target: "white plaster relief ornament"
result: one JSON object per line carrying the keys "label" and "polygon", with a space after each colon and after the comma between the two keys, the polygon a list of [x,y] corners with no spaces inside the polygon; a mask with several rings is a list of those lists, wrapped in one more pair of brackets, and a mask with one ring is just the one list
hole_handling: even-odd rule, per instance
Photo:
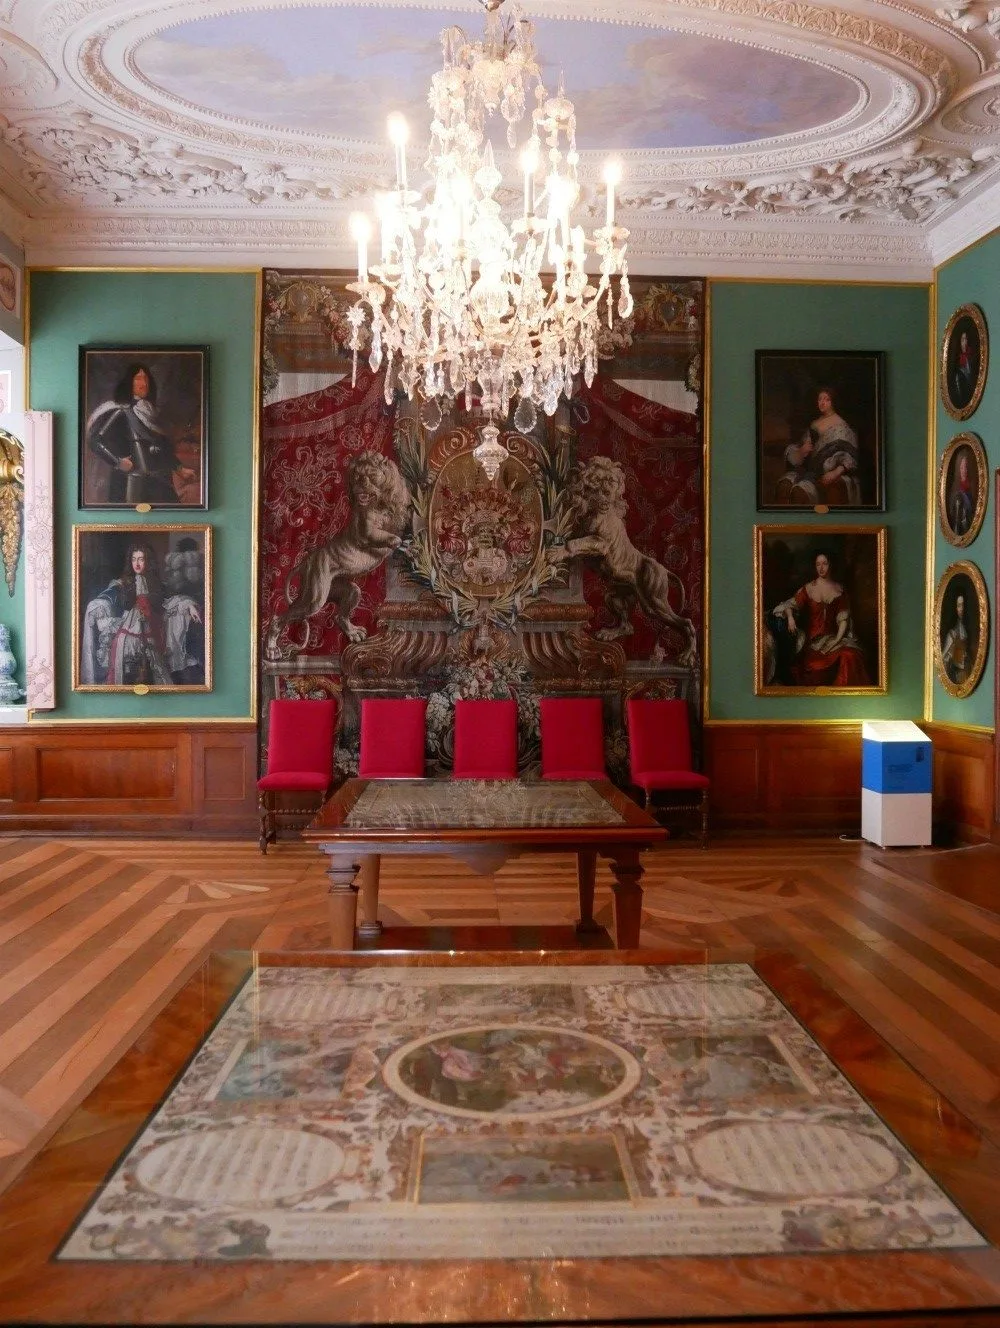
{"label": "white plaster relief ornament", "polygon": [[[636,0],[572,4],[577,13],[537,0],[531,16],[606,23],[644,42],[694,34],[747,49],[811,62],[857,84],[857,105],[828,123],[714,148],[627,148],[621,205],[628,213],[633,260],[809,261],[834,265],[927,262],[927,232],[951,217],[999,178],[1000,93],[995,72],[1000,39],[1000,7],[987,0],[956,0],[937,8],[851,0],[837,6],[791,0],[693,0],[658,6]],[[354,199],[366,199],[390,182],[390,161],[376,144],[339,139],[318,122],[300,130],[273,127],[197,103],[151,82],[142,67],[143,44],[196,19],[303,8],[277,0],[232,4],[99,0],[70,0],[44,9],[22,4],[0,8],[0,205],[16,221],[5,229],[45,245],[45,257],[120,247],[218,253],[264,249],[292,254],[326,251],[334,263],[347,257],[329,249]],[[579,166],[585,205],[599,206],[597,167],[584,150]],[[411,13],[415,7],[395,3],[360,7]],[[428,11],[428,41],[435,43],[439,16]]]}

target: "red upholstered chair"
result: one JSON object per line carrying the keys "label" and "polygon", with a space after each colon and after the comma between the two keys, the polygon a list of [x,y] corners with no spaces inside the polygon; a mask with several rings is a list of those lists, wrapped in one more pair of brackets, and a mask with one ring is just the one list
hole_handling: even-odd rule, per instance
{"label": "red upholstered chair", "polygon": [[703,847],[707,846],[709,779],[693,769],[689,711],[688,703],[683,700],[653,700],[628,698],[627,717],[632,782],[643,790],[645,805],[649,806],[653,793],[667,792],[673,796],[671,800],[701,811],[701,838]]}
{"label": "red upholstered chair", "polygon": [[427,701],[423,699],[366,698],[361,701],[361,727],[359,777],[368,779],[391,778],[422,778],[425,774],[425,737]]}
{"label": "red upholstered chair", "polygon": [[[268,730],[267,771],[258,781],[260,821],[259,851],[266,853],[268,843],[277,840],[277,816],[311,816],[325,798],[333,779],[334,739],[337,706],[334,700],[277,700],[270,701]],[[313,806],[277,807],[276,794],[307,793],[318,794]]]}
{"label": "red upholstered chair", "polygon": [[497,780],[516,779],[518,766],[517,747],[517,704],[515,700],[458,700],[455,705],[453,777],[463,779]]}
{"label": "red upholstered chair", "polygon": [[562,698],[547,697],[540,700],[541,772],[543,779],[586,780],[607,780],[604,755],[603,703],[600,697],[584,697]]}

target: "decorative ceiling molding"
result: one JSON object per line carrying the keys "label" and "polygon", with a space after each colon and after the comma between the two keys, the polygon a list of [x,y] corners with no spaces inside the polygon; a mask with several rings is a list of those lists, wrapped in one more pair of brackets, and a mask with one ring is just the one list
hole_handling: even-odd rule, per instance
{"label": "decorative ceiling molding", "polygon": [[[574,16],[666,31],[701,34],[775,53],[790,54],[838,69],[863,87],[880,76],[887,81],[868,119],[859,124],[857,110],[825,130],[791,134],[752,146],[751,157],[732,166],[734,172],[773,170],[786,165],[820,162],[874,147],[899,133],[908,132],[954,92],[956,72],[943,52],[903,31],[868,17],[800,0],[691,0],[654,9],[625,0],[620,5],[589,4]],[[62,58],[83,93],[100,95],[105,113],[115,110],[162,131],[238,153],[321,161],[337,148],[351,154],[355,170],[368,161],[374,148],[381,160],[389,160],[382,144],[363,144],[322,133],[322,125],[296,135],[282,127],[209,111],[153,85],[138,69],[134,51],[150,36],[167,31],[191,11],[203,13],[206,5],[192,6],[191,0],[174,0],[173,5],[148,5],[66,45]],[[720,173],[719,155],[690,150],[621,152],[635,178],[655,178],[664,172],[696,178]],[[258,8],[297,8],[295,0],[244,0],[243,5],[212,4],[213,16]],[[582,152],[581,169],[598,178],[601,163]],[[364,7],[390,8],[389,0]],[[96,8],[104,9],[106,0],[91,0]],[[331,8],[351,0],[327,0]],[[543,15],[547,7],[540,4],[531,8]]]}
{"label": "decorative ceiling molding", "polygon": [[837,162],[828,167],[814,168],[785,178],[700,181],[694,185],[662,187],[639,194],[623,190],[622,205],[633,210],[707,212],[734,218],[748,214],[820,216],[840,221],[896,216],[905,220],[925,221],[958,197],[957,185],[1000,159],[1000,145],[967,152],[949,147],[926,144],[917,137],[875,156]]}
{"label": "decorative ceiling molding", "polygon": [[112,202],[136,207],[151,199],[174,209],[205,200],[230,198],[255,206],[266,201],[323,203],[369,197],[374,189],[388,187],[388,178],[370,176],[352,183],[331,170],[330,174],[293,177],[279,164],[254,161],[239,162],[191,151],[175,139],[136,135],[97,120],[89,111],[77,110],[66,116],[57,114],[25,117],[16,122],[0,120],[0,141],[18,157],[17,182],[46,207],[76,199],[92,207]]}
{"label": "decorative ceiling molding", "polygon": [[8,106],[34,106],[41,100],[51,96],[57,90],[58,80],[41,55],[11,32],[0,32],[0,83],[2,87],[2,102]]}
{"label": "decorative ceiling molding", "polygon": [[[812,222],[794,225],[778,218],[743,218],[738,225],[709,217],[691,218],[677,217],[668,224],[637,229],[632,234],[649,263],[661,265],[681,259],[712,264],[777,261],[808,267],[816,262],[840,268],[872,265],[905,267],[926,277],[930,257],[920,227],[899,225],[893,228],[848,227]],[[54,253],[73,258],[110,248],[124,254],[159,252],[172,255],[198,253],[217,263],[238,261],[249,254],[281,255],[296,263],[313,254],[328,265],[350,267],[355,255],[348,246],[331,245],[328,225],[324,220],[285,217],[263,212],[256,217],[235,219],[221,227],[215,217],[130,217],[119,213],[61,218],[47,228],[44,248],[37,247],[33,262],[50,262]]]}
{"label": "decorative ceiling molding", "polygon": [[26,243],[33,230],[30,219],[0,192],[0,231],[16,244],[23,247]]}
{"label": "decorative ceiling molding", "polygon": [[973,243],[996,230],[1000,221],[1000,180],[993,180],[934,225],[928,232],[928,245],[932,262],[937,265],[946,261]]}
{"label": "decorative ceiling molding", "polygon": [[[526,0],[532,14],[688,34],[803,59],[855,82],[857,103],[827,124],[722,148],[628,149],[621,202],[635,266],[702,262],[705,272],[726,264],[820,265],[833,271],[924,272],[946,237],[987,225],[985,200],[1000,188],[1000,0],[960,0],[935,10],[929,0],[782,0]],[[265,263],[314,252],[330,260],[330,236],[340,237],[349,211],[391,183],[389,149],[325,133],[321,124],[298,130],[224,114],[161,89],[144,76],[134,54],[143,41],[192,18],[307,6],[312,0],[69,0],[45,6],[0,1],[0,226],[27,245],[30,261],[70,261],[83,254],[206,254],[220,262],[250,255]],[[593,214],[603,207],[597,153],[581,153],[582,208]],[[435,9],[434,0],[361,0],[367,9]],[[324,0],[330,8],[360,0]]]}
{"label": "decorative ceiling molding", "polygon": [[994,45],[992,64],[997,66],[1000,49],[1000,7],[988,0],[953,0],[949,4],[934,10],[938,17],[951,24],[963,33],[969,34],[974,32],[989,39]]}

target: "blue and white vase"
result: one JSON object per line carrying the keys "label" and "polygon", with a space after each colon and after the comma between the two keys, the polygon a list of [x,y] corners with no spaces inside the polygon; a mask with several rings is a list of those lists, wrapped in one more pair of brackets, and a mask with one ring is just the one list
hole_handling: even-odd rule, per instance
{"label": "blue and white vase", "polygon": [[25,694],[24,690],[19,687],[14,679],[13,675],[16,668],[16,659],[10,648],[10,635],[8,627],[0,623],[0,705],[12,705],[17,703]]}

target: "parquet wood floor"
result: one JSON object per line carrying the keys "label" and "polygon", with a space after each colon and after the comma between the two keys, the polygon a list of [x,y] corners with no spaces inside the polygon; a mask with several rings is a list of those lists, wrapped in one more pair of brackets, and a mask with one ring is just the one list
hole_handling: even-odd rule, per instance
{"label": "parquet wood floor", "polygon": [[[251,971],[246,953],[213,953],[70,1118],[24,1176],[0,1197],[0,1324],[354,1324],[643,1323],[681,1328],[794,1328],[829,1328],[831,1320],[867,1328],[996,1328],[1000,1315],[1000,1212],[994,1200],[1000,1180],[1000,1150],[960,1117],[850,1009],[788,955],[757,956],[758,973],[982,1232],[992,1246],[848,1252],[853,1239],[864,1239],[870,1213],[848,1234],[847,1249],[727,1256],[551,1257],[540,1240],[536,1253],[520,1258],[374,1259],[170,1259],[170,1235],[159,1247],[166,1260],[89,1262],[51,1257],[230,997]],[[522,961],[522,955],[478,952],[474,955],[329,953],[322,959],[332,966],[433,965],[435,969]],[[600,963],[602,956],[551,952],[533,957],[557,981],[562,964]],[[648,949],[615,956],[615,962],[676,963],[674,953]],[[125,1227],[137,1211],[122,1195]]]}
{"label": "parquet wood floor", "polygon": [[[213,949],[302,949],[323,923],[325,878],[320,854],[296,841],[282,842],[263,859],[250,842],[24,839],[0,840],[0,1189],[8,1184]],[[884,853],[859,844],[823,840],[716,844],[707,853],[680,840],[647,857],[642,945],[745,959],[762,950],[790,952],[803,962],[996,1143],[1000,1138],[1000,852],[958,849],[930,854]],[[509,861],[492,880],[476,877],[459,863],[433,858],[387,860],[382,867],[382,920],[433,928],[568,924],[577,916],[575,862],[568,856],[533,856]],[[611,924],[610,876],[600,865],[595,915],[604,926]],[[957,882],[960,896],[936,885]]]}

